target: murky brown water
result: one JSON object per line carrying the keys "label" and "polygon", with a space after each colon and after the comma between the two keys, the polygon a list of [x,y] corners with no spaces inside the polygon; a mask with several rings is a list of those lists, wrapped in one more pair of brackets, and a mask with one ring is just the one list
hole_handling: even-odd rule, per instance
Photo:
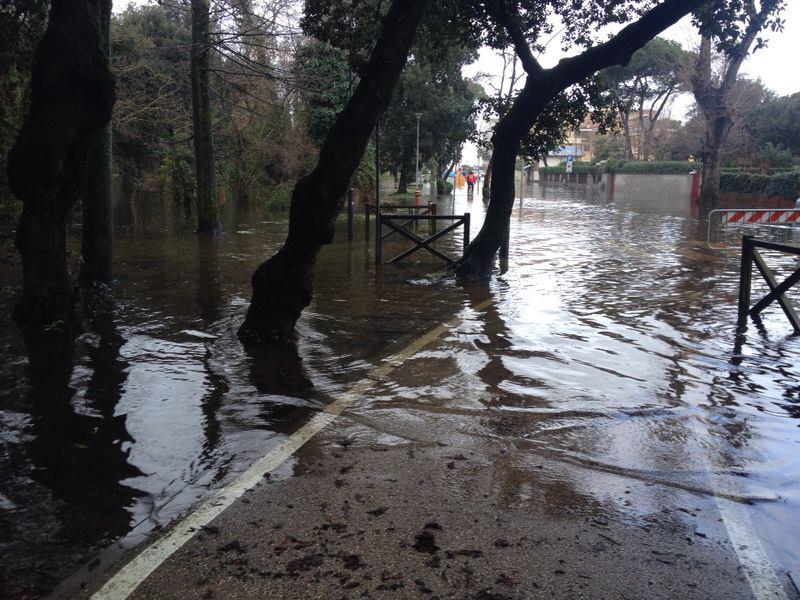
{"label": "murky brown water", "polygon": [[[249,299],[249,277],[260,260],[280,245],[287,223],[263,215],[231,214],[226,233],[218,242],[202,242],[154,204],[142,206],[135,228],[122,212],[117,243],[117,303],[111,308],[85,312],[86,332],[69,345],[27,343],[8,322],[1,333],[4,361],[0,369],[0,554],[0,584],[14,596],[27,589],[42,594],[105,548],[127,548],[166,524],[296,430],[317,409],[405,343],[444,320],[460,315],[464,322],[423,353],[407,377],[380,387],[355,409],[360,417],[395,435],[493,440],[580,466],[586,475],[568,484],[589,499],[616,501],[617,493],[591,478],[593,471],[750,503],[746,507],[773,561],[789,569],[800,566],[800,371],[794,359],[800,344],[778,309],[768,310],[762,330],[751,325],[744,336],[735,333],[738,257],[704,249],[705,224],[691,218],[682,203],[664,196],[607,198],[586,190],[534,187],[514,216],[509,270],[489,285],[465,288],[426,273],[440,269],[434,260],[376,270],[359,226],[356,243],[348,244],[344,234],[320,255],[315,302],[300,320],[297,350],[246,355],[234,336]],[[480,227],[482,204],[459,195],[443,212],[471,210],[473,233]],[[491,296],[495,302],[483,312],[468,307]],[[1,272],[4,289],[15,284],[15,272]],[[459,241],[440,245],[455,254]],[[278,475],[291,477],[292,465],[285,465]],[[14,295],[3,294],[6,311]]]}

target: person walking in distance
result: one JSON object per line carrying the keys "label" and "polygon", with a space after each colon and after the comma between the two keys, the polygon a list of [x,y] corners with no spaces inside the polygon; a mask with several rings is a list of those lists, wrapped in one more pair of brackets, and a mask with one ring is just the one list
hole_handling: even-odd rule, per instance
{"label": "person walking in distance", "polygon": [[475,184],[477,181],[477,175],[473,171],[469,171],[467,178],[468,196],[473,195],[474,191]]}

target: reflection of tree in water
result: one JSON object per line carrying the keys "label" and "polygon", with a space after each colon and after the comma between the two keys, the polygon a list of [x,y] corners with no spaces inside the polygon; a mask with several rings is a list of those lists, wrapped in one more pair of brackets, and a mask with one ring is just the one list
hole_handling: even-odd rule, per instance
{"label": "reflection of tree in water", "polygon": [[[484,334],[488,341],[474,340],[475,345],[486,353],[489,361],[475,373],[486,386],[489,398],[483,402],[489,408],[509,406],[519,407],[546,406],[547,402],[528,393],[523,394],[504,389],[503,384],[507,382],[528,390],[543,388],[545,384],[540,380],[519,374],[509,369],[503,361],[503,357],[529,358],[530,352],[514,348],[511,332],[498,310],[496,303],[492,302],[484,311],[482,322]],[[475,305],[491,295],[485,283],[476,283],[467,287],[472,304]]]}
{"label": "reflection of tree in water", "polygon": [[[14,587],[46,591],[106,543],[127,533],[130,528],[129,507],[142,493],[124,484],[124,480],[143,475],[137,468],[128,463],[128,452],[123,445],[133,441],[126,429],[126,416],[114,414],[127,378],[127,363],[119,357],[124,341],[115,328],[113,315],[105,310],[87,314],[90,331],[85,337],[91,375],[83,400],[78,407],[74,398],[76,390],[70,386],[74,365],[74,339],[71,333],[24,333],[30,390],[24,401],[30,416],[29,442],[20,447],[23,461],[31,465],[30,476],[51,494],[42,498],[39,486],[31,486],[27,491],[31,498],[13,498],[20,505],[31,504],[15,514],[14,533],[10,542],[13,552],[4,552],[5,560],[18,562],[9,569],[19,578]],[[32,545],[24,540],[37,539]]]}
{"label": "reflection of tree in water", "polygon": [[[490,395],[490,399],[484,402],[489,410],[482,424],[498,438],[505,439],[511,445],[524,438],[538,428],[540,415],[532,412],[501,410],[506,407],[525,408],[543,407],[551,405],[544,397],[537,398],[530,395],[511,392],[503,388],[503,383],[508,382],[528,389],[545,387],[542,381],[515,373],[504,364],[503,357],[530,358],[530,352],[514,348],[511,331],[498,310],[496,302],[492,302],[483,312],[481,322],[487,342],[475,340],[475,345],[487,354],[489,361],[476,373]],[[557,517],[578,512],[594,512],[597,507],[597,502],[576,490],[571,482],[564,477],[556,479],[545,477],[529,468],[524,458],[532,458],[523,444],[517,444],[512,456],[501,454],[492,469],[505,502],[509,507],[533,501],[547,513]],[[492,295],[485,282],[467,286],[472,305],[476,305]]]}
{"label": "reflection of tree in water", "polygon": [[[219,240],[218,236],[198,235],[196,303],[199,309],[199,315],[206,330],[222,319],[224,302],[219,273]],[[208,386],[208,390],[201,400],[201,407],[204,418],[204,442],[203,455],[207,460],[215,452],[221,440],[221,427],[218,416],[224,396],[230,389],[227,378],[214,368],[212,362],[212,349],[213,345],[210,341],[205,344],[205,352],[202,360]]]}
{"label": "reflection of tree in water", "polygon": [[220,242],[218,236],[198,235],[197,276],[196,301],[200,311],[199,316],[207,327],[221,319],[224,302],[219,273],[219,250]]}
{"label": "reflection of tree in water", "polygon": [[127,462],[129,450],[123,450],[123,444],[133,441],[126,429],[126,415],[114,415],[127,377],[127,363],[120,358],[119,350],[125,342],[117,331],[111,314],[105,312],[88,315],[91,333],[86,345],[92,372],[85,395],[85,408],[91,409],[94,414],[76,410],[72,402],[75,391],[70,385],[73,368],[73,342],[69,334],[42,337],[26,336],[31,388],[29,400],[33,422],[30,455],[36,467],[34,477],[45,485],[64,504],[61,510],[61,534],[66,541],[91,543],[120,536],[128,532],[130,516],[127,508],[141,493],[121,483],[125,479],[141,476],[141,472]]}
{"label": "reflection of tree in water", "polygon": [[261,405],[260,416],[268,428],[284,433],[293,432],[299,424],[306,421],[313,410],[307,406],[298,406],[275,397],[297,398],[305,401],[314,395],[313,384],[306,374],[296,346],[292,344],[277,344],[270,346],[247,346],[249,375],[251,383],[265,398]]}

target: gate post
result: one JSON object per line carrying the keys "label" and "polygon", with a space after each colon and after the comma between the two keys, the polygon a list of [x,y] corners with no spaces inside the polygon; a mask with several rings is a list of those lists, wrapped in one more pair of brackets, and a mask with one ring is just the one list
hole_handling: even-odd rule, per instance
{"label": "gate post", "polygon": [[348,232],[348,240],[353,241],[355,236],[354,219],[354,188],[350,187],[348,191],[347,204]]}
{"label": "gate post", "polygon": [[376,222],[375,245],[375,261],[376,267],[380,265],[382,261],[381,251],[382,237],[382,217],[379,204],[376,211]]}
{"label": "gate post", "polygon": [[743,236],[742,241],[742,251],[740,271],[740,281],[738,305],[738,319],[737,323],[739,328],[746,327],[750,306],[752,267],[753,261],[751,240],[750,236]]}
{"label": "gate post", "polygon": [[463,249],[462,254],[465,254],[469,244],[470,232],[470,213],[466,212],[464,215]]}

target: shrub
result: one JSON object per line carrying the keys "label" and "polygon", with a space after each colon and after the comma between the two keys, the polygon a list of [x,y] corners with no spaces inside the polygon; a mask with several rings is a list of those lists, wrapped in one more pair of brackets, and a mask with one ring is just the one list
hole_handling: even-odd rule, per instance
{"label": "shrub", "polygon": [[269,191],[266,198],[266,207],[269,212],[287,212],[290,207],[293,184],[288,184],[284,183],[276,186]]}
{"label": "shrub", "polygon": [[453,183],[449,181],[443,180],[437,180],[437,194],[440,195],[451,194],[453,189]]}
{"label": "shrub", "polygon": [[702,167],[701,163],[686,161],[641,161],[609,159],[605,164],[604,168],[604,172],[608,173],[657,174],[688,174],[694,171],[699,171]]}
{"label": "shrub", "polygon": [[[574,163],[572,174],[589,173],[593,173],[596,171],[596,167],[587,163]],[[563,163],[562,165],[544,167],[540,167],[539,172],[542,174],[553,174],[566,173],[566,167]]]}
{"label": "shrub", "polygon": [[721,174],[720,183],[720,191],[724,192],[741,193],[769,196],[775,196],[790,199],[794,199],[800,196],[800,170],[782,172],[771,175],[756,173],[725,171]]}

